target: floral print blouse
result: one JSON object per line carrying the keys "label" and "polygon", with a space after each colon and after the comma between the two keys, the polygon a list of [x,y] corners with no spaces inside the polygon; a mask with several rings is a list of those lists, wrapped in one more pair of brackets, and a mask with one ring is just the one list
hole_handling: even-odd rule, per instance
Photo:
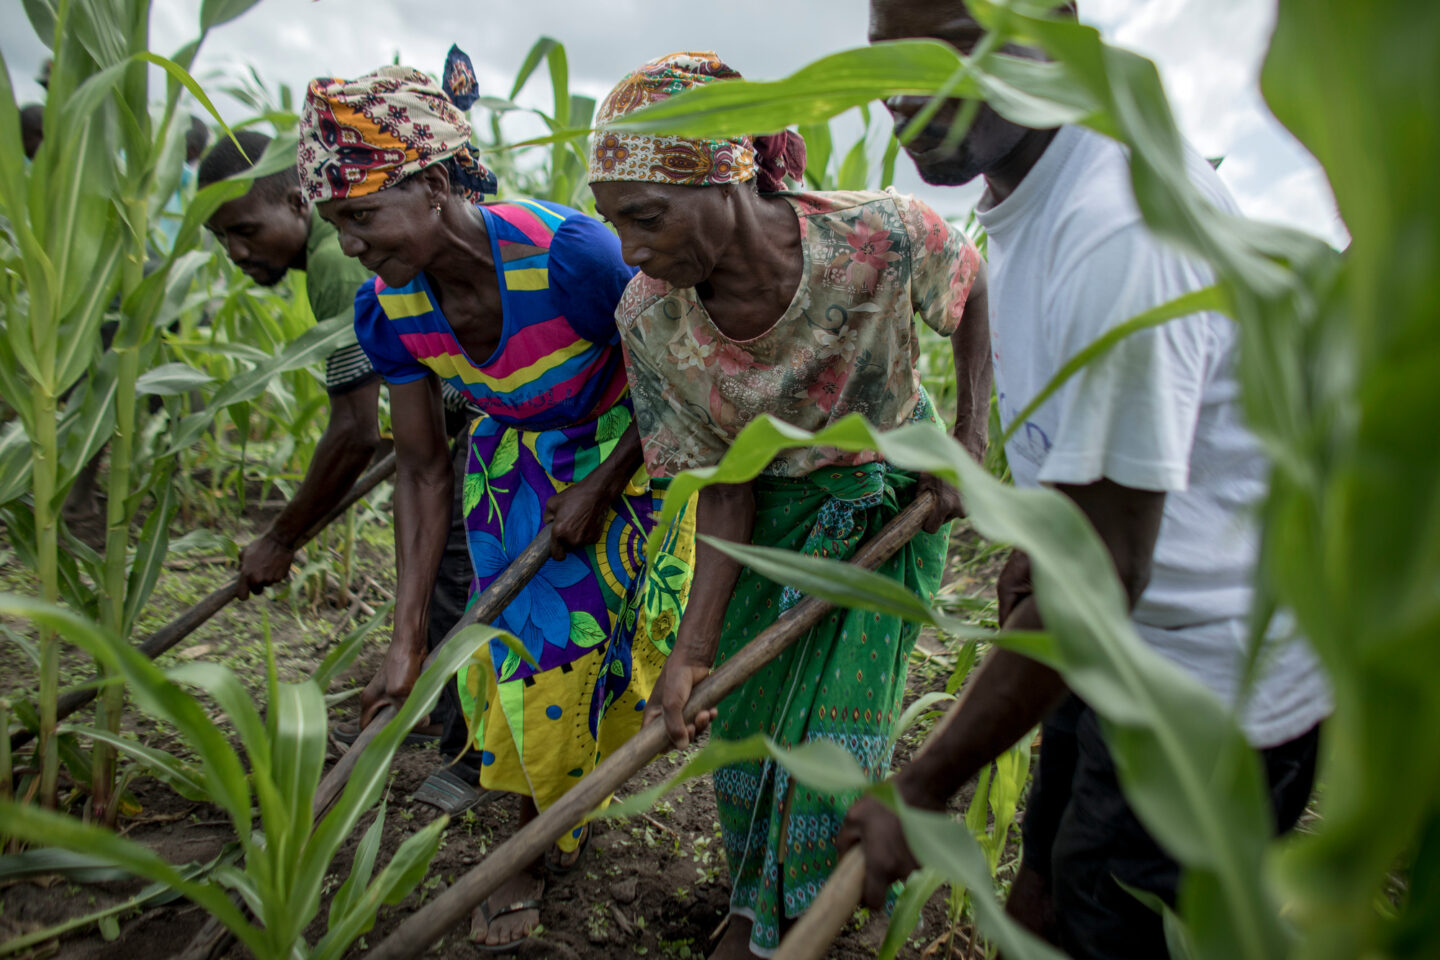
{"label": "floral print blouse", "polygon": [[[731,340],[716,326],[693,288],[678,289],[640,273],[629,284],[616,311],[648,471],[658,478],[717,463],[749,421],[764,413],[813,432],[854,411],[884,430],[899,426],[915,412],[921,392],[914,314],[940,334],[949,336],[957,328],[981,258],[962,232],[916,198],[887,192],[782,193],[798,214],[804,262],[801,279],[790,307],[769,330],[748,341]],[[856,464],[878,460],[878,454],[803,448],[782,454],[765,469],[771,475],[797,477],[831,464]]]}

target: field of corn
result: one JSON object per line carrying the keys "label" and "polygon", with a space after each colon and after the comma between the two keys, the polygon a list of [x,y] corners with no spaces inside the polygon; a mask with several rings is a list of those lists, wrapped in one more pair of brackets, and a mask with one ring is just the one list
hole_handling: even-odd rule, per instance
{"label": "field of corn", "polygon": [[[245,125],[277,135],[251,178],[292,163],[298,94],[255,77],[198,84],[189,71],[206,34],[249,10],[257,0],[204,0],[199,38],[169,55],[151,49],[149,0],[25,0],[25,14],[52,54],[40,152],[24,159],[18,101],[0,61],[0,920],[0,956],[312,957],[473,956],[462,923],[434,926],[420,910],[451,903],[515,826],[497,803],[447,821],[408,800],[437,757],[399,742],[486,633],[478,627],[447,645],[397,719],[364,751],[336,797],[316,802],[323,775],[340,751],[326,727],[349,718],[387,640],[394,585],[388,483],[373,486],[306,546],[286,587],[227,605],[237,552],[295,489],[325,424],[323,362],[348,319],[310,316],[300,277],[262,289],[233,267],[202,226],[248,179],[184,187],[185,135],[195,114],[220,138]],[[994,633],[993,577],[1010,544],[1030,553],[1050,634],[1022,639],[1082,693],[1099,689],[1133,804],[1188,872],[1178,911],[1166,917],[1175,955],[1230,960],[1440,957],[1440,446],[1431,440],[1440,403],[1440,184],[1439,8],[1427,2],[1281,3],[1261,83],[1269,108],[1324,166],[1353,242],[1343,253],[1292,229],[1217,215],[1183,177],[1178,135],[1153,65],[1079,25],[1039,19],[1023,4],[971,2],[992,36],[969,60],[923,40],[836,53],[774,83],[734,83],[673,99],[635,119],[644,129],[724,136],[798,126],[809,142],[809,188],[881,188],[906,161],[876,100],[898,92],[978,97],[1035,126],[1082,122],[1130,146],[1137,198],[1151,228],[1210,261],[1219,281],[1192,301],[1136,319],[1134,329],[1199,309],[1222,309],[1240,323],[1246,409],[1275,463],[1257,590],[1262,608],[1289,607],[1335,683],[1316,800],[1298,835],[1272,842],[1255,764],[1230,713],[1204,697],[1182,715],[1162,707],[1194,693],[1135,636],[1099,541],[1059,495],[1019,500],[1009,484],[996,420],[983,466],[943,437],[878,435],[845,422],[812,442],[882,450],[892,462],[958,482],[968,507],[936,605],[898,602],[857,571],[751,556],[816,596],[902,613],[923,623],[895,760],[903,763],[988,649],[1015,641]],[[658,758],[619,790],[582,870],[553,886],[525,956],[705,957],[725,916],[727,879],[707,780],[714,746]],[[900,811],[923,864],[888,918],[856,912],[833,947],[833,957],[1058,957],[1017,932],[999,907],[1015,867],[1020,809],[1031,761],[1028,739],[986,770],[942,818]],[[565,46],[540,38],[509,89],[484,91],[471,117],[504,196],[535,196],[594,210],[585,181],[585,138],[596,102],[570,91]],[[507,144],[501,121],[534,78],[548,75],[554,103],[538,113],[552,136]],[[802,749],[776,757],[798,780],[848,789],[860,775]],[[759,423],[709,482],[745,475],[743,462],[796,443]],[[947,342],[925,343],[922,366],[939,409],[954,409]],[[222,90],[254,112],[243,123],[223,124],[209,97]],[[1007,40],[1044,47],[1054,60],[1042,66],[997,52]],[[204,603],[219,611],[191,634],[171,621]]]}

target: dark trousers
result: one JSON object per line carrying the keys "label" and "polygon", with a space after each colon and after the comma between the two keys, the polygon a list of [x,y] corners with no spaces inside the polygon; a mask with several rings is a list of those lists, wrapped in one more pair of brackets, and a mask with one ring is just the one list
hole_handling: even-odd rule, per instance
{"label": "dark trousers", "polygon": [[[1059,946],[1077,960],[1155,960],[1169,956],[1161,917],[1116,882],[1153,893],[1173,907],[1176,903],[1181,869],[1148,834],[1124,798],[1095,713],[1073,694],[1044,722],[1038,771],[1028,799],[1023,827],[1024,863],[1046,881],[1058,928]],[[1313,787],[1319,735],[1319,726],[1293,740],[1261,751],[1278,834],[1290,831],[1303,813]]]}
{"label": "dark trousers", "polygon": [[[457,444],[453,460],[455,475],[451,522],[436,584],[429,607],[427,649],[434,650],[460,619],[466,608],[473,576],[463,513],[463,480],[468,458],[468,438],[462,437]],[[443,725],[440,748],[446,763],[465,752],[452,769],[455,773],[473,784],[478,784],[480,751],[466,749],[468,730],[467,719],[459,701],[457,682],[446,683],[436,708],[432,713],[432,721]]]}

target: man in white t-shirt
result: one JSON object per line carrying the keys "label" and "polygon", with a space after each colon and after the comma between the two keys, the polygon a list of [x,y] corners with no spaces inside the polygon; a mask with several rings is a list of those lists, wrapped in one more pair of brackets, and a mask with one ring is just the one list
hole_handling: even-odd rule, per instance
{"label": "man in white t-shirt", "polygon": [[[1085,512],[1111,553],[1141,637],[1232,705],[1241,700],[1258,545],[1257,511],[1266,494],[1268,467],[1260,445],[1244,424],[1235,369],[1238,335],[1231,320],[1204,312],[1132,335],[1072,379],[1017,428],[1005,451],[1016,485],[1058,488]],[[1079,127],[1039,130],[1014,125],[984,105],[958,148],[944,147],[953,105],[906,147],[923,178],[934,184],[961,184],[983,174],[988,188],[976,212],[989,237],[992,355],[1002,422],[1008,427],[1070,357],[1128,318],[1214,282],[1208,267],[1152,236],[1134,202],[1127,153],[1118,143]],[[938,810],[965,781],[1044,718],[1040,763],[1023,822],[1024,856],[1008,909],[1031,928],[1078,958],[1165,957],[1167,953],[1161,918],[1115,882],[1146,890],[1174,905],[1180,868],[1147,834],[1124,799],[1092,709],[1068,692],[1058,674],[1015,653],[993,652],[933,743],[895,778],[902,795],[914,805]],[[1289,830],[1303,810],[1312,786],[1319,723],[1332,709],[1328,687],[1311,650],[1279,621],[1272,626],[1256,682],[1244,694],[1239,723],[1264,760],[1279,831]],[[871,40],[935,37],[969,53],[983,32],[960,0],[872,0]],[[851,810],[841,846],[863,841],[867,864],[866,901],[878,907],[888,884],[915,866],[892,815],[870,800]],[[1000,620],[1009,630],[1043,627],[1029,590],[1027,557],[1017,552],[1000,577]],[[1210,166],[1192,152],[1187,158],[1189,178],[1215,206],[1234,213],[1234,202]],[[895,98],[887,104],[903,126],[921,109],[926,98]]]}

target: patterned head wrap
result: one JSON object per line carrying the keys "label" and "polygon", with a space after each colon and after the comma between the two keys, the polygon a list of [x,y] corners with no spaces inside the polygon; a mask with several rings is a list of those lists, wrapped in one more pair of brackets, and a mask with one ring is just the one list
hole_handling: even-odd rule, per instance
{"label": "patterned head wrap", "polygon": [[453,157],[452,178],[473,201],[497,191],[496,177],[481,163],[470,145],[471,126],[461,111],[475,101],[476,87],[473,65],[458,48],[452,47],[447,59],[444,89],[423,73],[408,67],[386,66],[352,81],[320,77],[309,83],[302,118],[297,160],[300,179],[308,199],[315,202],[368,195],[392,186],[431,165]]}
{"label": "patterned head wrap", "polygon": [[646,106],[695,87],[719,81],[741,79],[741,75],[710,51],[673,53],[650,61],[624,78],[603,101],[596,119],[597,130],[589,164],[589,182],[638,181],[697,186],[742,182],[756,177],[762,193],[784,189],[784,178],[802,179],[805,165],[804,139],[790,130],[771,136],[718,139],[638,134],[606,129],[615,121]]}

